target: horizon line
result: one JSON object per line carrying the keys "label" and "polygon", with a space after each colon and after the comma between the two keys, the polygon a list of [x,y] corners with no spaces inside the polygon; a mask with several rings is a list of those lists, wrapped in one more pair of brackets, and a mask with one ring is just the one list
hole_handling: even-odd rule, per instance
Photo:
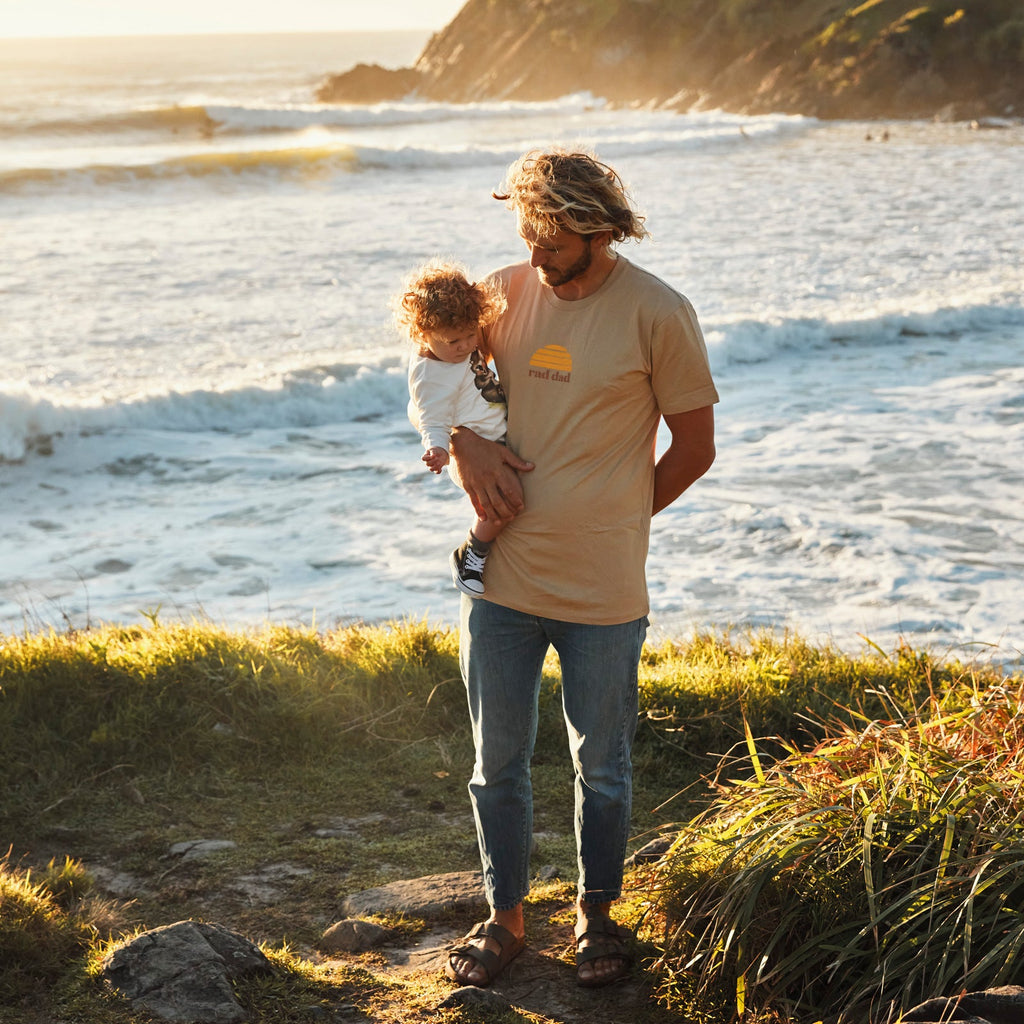
{"label": "horizon line", "polygon": [[94,33],[86,32],[68,35],[32,34],[0,35],[0,43],[6,42],[61,41],[70,42],[101,39],[186,38],[232,36],[299,36],[322,35],[389,35],[434,33],[442,30],[446,26],[436,27],[417,26],[404,28],[328,28],[296,30],[289,29],[237,30],[174,31],[107,33]]}

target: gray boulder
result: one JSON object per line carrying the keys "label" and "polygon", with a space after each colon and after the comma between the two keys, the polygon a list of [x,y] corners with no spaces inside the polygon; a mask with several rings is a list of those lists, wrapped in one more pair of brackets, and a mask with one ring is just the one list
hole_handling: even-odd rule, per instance
{"label": "gray boulder", "polygon": [[917,1024],[1024,1024],[1024,988],[1017,986],[1004,986],[948,998],[933,998],[913,1008],[900,1018],[901,1022]]}
{"label": "gray boulder", "polygon": [[247,974],[272,970],[271,964],[260,950],[248,940],[217,925],[190,921],[183,921],[146,932],[109,954],[103,964],[103,978],[140,1008],[168,1021],[195,1024],[239,1024],[246,1019],[245,1012],[234,996],[230,980]]}

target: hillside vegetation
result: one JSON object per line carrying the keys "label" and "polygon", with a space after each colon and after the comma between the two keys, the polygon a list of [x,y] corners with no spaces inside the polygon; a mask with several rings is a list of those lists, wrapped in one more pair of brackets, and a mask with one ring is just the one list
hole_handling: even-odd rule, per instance
{"label": "hillside vegetation", "polygon": [[[275,627],[245,635],[207,625],[128,627],[0,639],[0,1021],[128,1024],[137,1020],[126,1001],[101,985],[96,967],[105,950],[137,932],[187,918],[216,922],[260,943],[277,966],[273,981],[239,993],[253,1024],[307,1024],[324,1018],[450,1024],[479,1017],[437,1007],[447,990],[434,973],[388,976],[373,953],[324,962],[315,946],[346,894],[387,881],[478,866],[466,786],[473,758],[454,631],[400,623],[324,633]],[[745,1008],[749,1024],[828,1019],[864,1024],[868,1005],[904,1008],[924,998],[1024,980],[1022,792],[1024,781],[1024,679],[906,647],[852,654],[765,633],[741,637],[704,635],[645,649],[641,665],[632,849],[660,834],[679,837],[661,863],[641,863],[629,872],[618,916],[639,932],[643,1005],[630,1019],[647,1024],[683,1019],[723,1024]],[[569,756],[562,721],[555,659],[545,669],[533,779],[541,856],[565,881],[537,882],[527,908],[535,964],[572,958],[567,939],[576,872]],[[169,855],[171,846],[200,837],[231,841],[236,847],[209,860],[184,862]],[[296,873],[272,898],[257,899],[238,882],[284,864]],[[410,938],[426,924],[386,921]],[[543,1024],[549,1018],[515,1012],[501,1019]],[[580,1020],[610,1024],[593,1006]],[[124,879],[132,879],[131,900],[118,897]],[[358,821],[358,835],[338,826]]]}
{"label": "hillside vegetation", "polygon": [[453,103],[489,99],[543,100],[586,90],[615,104],[656,104],[681,109],[720,107],[747,113],[788,112],[830,118],[935,117],[957,119],[1024,115],[1024,10],[1018,0],[865,0],[861,3],[837,0],[469,0],[449,25],[431,38],[413,68],[396,71],[360,66],[323,82],[318,98],[330,102],[365,102],[410,94]]}

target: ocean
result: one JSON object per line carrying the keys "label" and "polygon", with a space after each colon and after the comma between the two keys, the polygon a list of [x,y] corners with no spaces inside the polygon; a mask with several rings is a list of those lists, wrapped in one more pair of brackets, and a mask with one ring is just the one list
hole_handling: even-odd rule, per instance
{"label": "ocean", "polygon": [[233,628],[422,619],[439,626],[457,622],[458,602],[446,561],[471,519],[469,502],[448,479],[429,474],[405,412],[407,344],[392,327],[388,304],[406,271],[433,256],[456,257],[476,276],[525,256],[510,212],[490,197],[510,160],[532,146],[584,145],[621,171],[654,237],[622,251],[684,292],[697,307],[722,400],[716,410],[719,458],[709,474],[654,521],[648,569],[655,640],[705,630],[784,630],[855,653],[872,643],[887,651],[904,641],[944,654],[1020,665],[1024,648],[1024,194],[1024,125],[824,122],[812,118],[608,109],[599,96],[573,95],[548,103],[317,105],[313,91],[323,75],[362,62],[410,64],[427,39],[419,33],[0,41],[0,633],[202,619]]}

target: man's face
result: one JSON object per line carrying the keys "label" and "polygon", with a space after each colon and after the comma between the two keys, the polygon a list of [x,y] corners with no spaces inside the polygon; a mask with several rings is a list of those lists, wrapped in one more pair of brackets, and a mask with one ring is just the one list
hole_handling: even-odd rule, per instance
{"label": "man's face", "polygon": [[530,252],[530,266],[535,268],[542,283],[553,288],[564,285],[581,277],[589,270],[593,259],[594,240],[560,229],[548,234],[542,234],[519,219],[519,234]]}

